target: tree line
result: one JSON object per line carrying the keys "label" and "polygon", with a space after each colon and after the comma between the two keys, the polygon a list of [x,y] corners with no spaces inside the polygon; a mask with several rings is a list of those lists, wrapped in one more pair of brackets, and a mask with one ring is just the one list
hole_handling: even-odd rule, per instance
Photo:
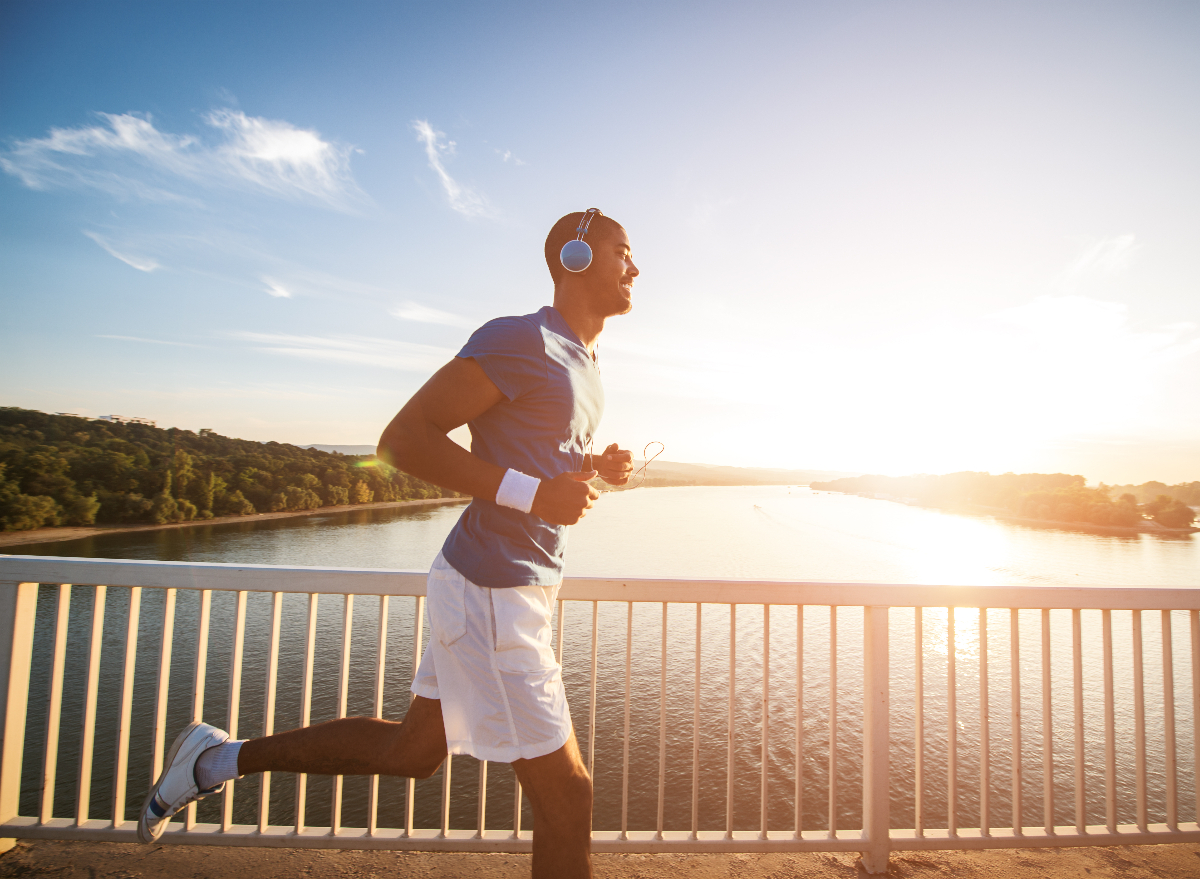
{"label": "tree line", "polygon": [[937,507],[973,507],[1004,511],[1023,518],[1102,525],[1135,526],[1150,519],[1168,528],[1190,527],[1197,517],[1190,504],[1200,504],[1200,482],[1167,486],[1156,481],[1137,486],[1105,486],[1088,489],[1084,476],[1061,474],[1000,474],[961,472],[941,475],[924,474],[901,477],[874,475],[844,478],[810,484],[813,489],[855,493],[881,494]]}
{"label": "tree line", "polygon": [[375,460],[373,456],[347,456],[272,442],[262,443],[179,429],[98,421],[0,406],[0,530],[27,530],[45,526],[176,522],[268,512],[314,510],[325,506],[459,496]]}

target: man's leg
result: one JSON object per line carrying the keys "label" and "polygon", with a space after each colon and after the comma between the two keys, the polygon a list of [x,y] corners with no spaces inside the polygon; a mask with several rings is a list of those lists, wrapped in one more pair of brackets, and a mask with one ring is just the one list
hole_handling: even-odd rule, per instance
{"label": "man's leg", "polygon": [[592,782],[580,754],[573,730],[565,745],[552,753],[538,758],[517,760],[512,765],[531,803],[534,814],[533,855],[533,879],[589,879],[592,875],[590,859],[590,841],[592,810]]}
{"label": "man's leg", "polygon": [[242,775],[266,771],[276,771],[331,775],[391,775],[426,779],[434,773],[446,757],[447,747],[440,701],[415,696],[403,722],[361,717],[340,719],[245,742],[237,755],[238,772]]}

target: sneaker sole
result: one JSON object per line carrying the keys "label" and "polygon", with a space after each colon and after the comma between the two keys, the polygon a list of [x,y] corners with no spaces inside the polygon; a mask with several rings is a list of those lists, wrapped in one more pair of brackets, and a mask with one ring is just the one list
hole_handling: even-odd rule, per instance
{"label": "sneaker sole", "polygon": [[173,815],[158,822],[157,834],[144,825],[147,812],[153,799],[157,794],[180,749],[187,740],[188,736],[198,727],[203,725],[202,722],[192,722],[179,734],[169,750],[159,777],[144,800],[139,816],[137,831],[139,839],[144,843],[150,844],[155,842],[162,836]]}

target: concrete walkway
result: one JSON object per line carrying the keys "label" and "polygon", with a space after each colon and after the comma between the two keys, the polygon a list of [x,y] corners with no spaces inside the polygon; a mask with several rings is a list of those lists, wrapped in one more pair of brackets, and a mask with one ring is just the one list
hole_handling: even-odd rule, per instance
{"label": "concrete walkway", "polygon": [[[266,848],[190,846],[142,846],[130,844],[23,841],[0,858],[0,877],[53,877],[59,879],[316,879],[416,877],[423,879],[527,879],[531,868],[528,855],[387,852],[343,850],[320,851]],[[1108,879],[1144,879],[1200,877],[1200,844],[1154,846],[1017,850],[972,852],[902,853],[893,856],[891,876],[920,879],[942,876],[957,879]],[[773,854],[759,855],[594,855],[595,875],[601,879],[787,879],[792,876],[822,879],[858,879],[857,856],[845,854]]]}

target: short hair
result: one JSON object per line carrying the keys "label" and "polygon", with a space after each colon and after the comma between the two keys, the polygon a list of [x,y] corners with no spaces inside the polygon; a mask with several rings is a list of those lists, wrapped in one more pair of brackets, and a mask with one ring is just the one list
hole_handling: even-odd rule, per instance
{"label": "short hair", "polygon": [[[551,229],[545,241],[545,257],[548,268],[555,283],[568,272],[560,261],[560,253],[565,243],[576,238],[577,230],[585,212],[571,212],[560,218]],[[623,226],[612,218],[598,213],[591,222],[585,240],[590,244],[597,237],[596,233],[610,233],[618,229],[624,230]]]}

